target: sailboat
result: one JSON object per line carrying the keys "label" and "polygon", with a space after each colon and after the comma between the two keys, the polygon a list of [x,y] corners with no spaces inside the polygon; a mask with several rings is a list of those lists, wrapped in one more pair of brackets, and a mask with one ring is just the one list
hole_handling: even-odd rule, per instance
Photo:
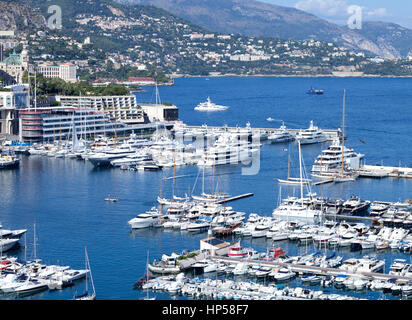
{"label": "sailboat", "polygon": [[[86,289],[84,294],[79,296],[77,296],[76,295],[75,300],[96,300],[96,294],[93,279],[87,252],[87,248],[85,248],[85,266],[87,271],[89,271],[86,274]],[[90,281],[92,288],[92,292],[93,293],[89,294],[88,287],[89,279],[88,275],[90,274]]]}
{"label": "sailboat", "polygon": [[[175,196],[175,174],[176,160],[175,162],[176,157],[176,153],[174,153],[173,170],[173,180],[172,195],[172,199],[170,199],[162,198],[162,193],[161,195],[162,187],[161,187],[160,191],[160,195],[157,198],[159,204],[164,205],[179,205],[183,204],[189,200],[190,199],[186,196],[185,198]],[[165,178],[161,179],[165,181]],[[161,186],[162,186],[162,182],[161,181]]]}
{"label": "sailboat", "polygon": [[[146,271],[146,283],[148,282],[149,278],[148,266],[149,264],[148,258],[149,256],[149,252],[147,252],[147,256]],[[146,291],[147,295],[146,296],[143,300],[156,300],[156,298],[154,297],[150,298],[149,295],[149,288],[147,288]]]}
{"label": "sailboat", "polygon": [[334,177],[333,179],[334,183],[338,183],[354,181],[357,179],[358,175],[355,174],[351,172],[345,171],[344,160],[344,151],[345,131],[345,104],[346,90],[344,90],[343,103],[343,108],[342,129],[342,155],[341,168],[341,172]]}
{"label": "sailboat", "polygon": [[[299,153],[300,183],[300,192],[301,198],[299,199],[293,197],[285,199],[279,206],[279,207],[273,210],[272,216],[276,218],[280,216],[292,217],[305,218],[313,218],[321,215],[321,211],[312,208],[306,205],[303,196],[303,188],[304,184],[302,163],[301,146],[300,141],[298,141]],[[309,189],[311,184],[308,184]]]}
{"label": "sailboat", "polygon": [[205,167],[203,167],[202,189],[202,192],[200,196],[192,195],[192,198],[197,201],[201,202],[210,203],[215,203],[221,201],[223,201],[230,196],[226,193],[219,193],[215,192],[215,186],[214,188],[215,182],[215,160],[213,161],[212,188],[212,192],[211,194],[207,193],[205,193],[204,186],[204,181]]}
{"label": "sailboat", "polygon": [[286,180],[284,179],[277,179],[279,183],[283,184],[292,185],[300,185],[301,183],[302,182],[306,184],[308,184],[312,181],[310,179],[296,178],[290,177],[290,143],[289,145],[288,164],[288,176]]}

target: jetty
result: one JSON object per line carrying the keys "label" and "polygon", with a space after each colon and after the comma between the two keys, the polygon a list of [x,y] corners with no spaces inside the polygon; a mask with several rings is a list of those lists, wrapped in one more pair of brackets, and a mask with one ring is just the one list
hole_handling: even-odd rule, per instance
{"label": "jetty", "polygon": [[[332,141],[336,138],[342,138],[342,131],[339,129],[321,129],[323,133],[326,137],[328,141]],[[251,129],[254,132],[260,132],[267,135],[275,133],[279,133],[283,130],[280,128],[255,128],[255,127]],[[232,127],[224,126],[226,127],[218,126],[209,126],[206,128],[213,130],[234,130],[239,129],[236,127]],[[291,134],[295,136],[300,132],[305,130],[307,129],[300,129],[288,128],[288,130]],[[188,129],[202,129],[202,126],[187,126]]]}
{"label": "jetty", "polygon": [[405,178],[412,179],[412,168],[403,167],[399,167],[372,165],[365,165],[360,168],[359,173],[359,177],[370,178],[383,178],[387,177],[398,178]]}
{"label": "jetty", "polygon": [[326,180],[322,180],[312,183],[313,186],[321,185],[331,183],[335,181],[332,179],[328,179]]}
{"label": "jetty", "polygon": [[243,194],[227,198],[225,198],[221,200],[216,201],[215,203],[219,204],[226,203],[241,199],[253,196],[255,194],[251,193],[245,193],[247,194]]}
{"label": "jetty", "polygon": [[273,268],[287,268],[297,273],[302,274],[314,274],[328,276],[332,276],[345,275],[351,277],[361,277],[373,280],[381,280],[385,281],[391,279],[396,279],[400,281],[408,282],[412,281],[412,277],[381,273],[371,272],[354,272],[340,269],[336,268],[329,268],[313,266],[301,265],[294,264],[288,263],[283,263],[274,261],[254,260],[246,260],[241,258],[237,258],[218,256],[210,256],[210,259],[217,261],[228,263],[245,263],[256,264]]}

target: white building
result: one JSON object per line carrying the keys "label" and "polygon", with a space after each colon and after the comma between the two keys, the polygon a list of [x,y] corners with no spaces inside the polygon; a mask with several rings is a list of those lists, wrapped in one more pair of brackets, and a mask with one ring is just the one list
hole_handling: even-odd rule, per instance
{"label": "white building", "polygon": [[24,48],[20,55],[14,52],[2,61],[0,63],[0,70],[1,70],[13,77],[16,83],[22,83],[22,79],[24,71],[28,70],[28,51]]}
{"label": "white building", "polygon": [[18,110],[24,109],[28,107],[29,103],[29,97],[27,92],[21,91],[17,92],[13,91],[5,91],[0,93],[0,134],[7,134],[14,135],[18,134]]}
{"label": "white building", "polygon": [[209,255],[214,256],[218,255],[222,256],[223,255],[227,255],[230,251],[230,247],[234,245],[234,243],[232,243],[224,242],[214,237],[210,237],[205,239],[200,240],[200,251],[207,252],[208,254]]}
{"label": "white building", "polygon": [[70,63],[63,63],[65,64],[55,65],[45,64],[37,66],[37,71],[42,74],[45,78],[59,78],[65,80],[63,81],[72,82],[76,82],[77,80],[77,70],[75,65]]}
{"label": "white building", "polygon": [[86,108],[98,111],[102,111],[110,113],[112,117],[123,122],[123,123],[128,124],[145,123],[144,114],[142,108],[137,103],[135,95],[127,95],[125,96],[56,96],[56,101],[60,102],[62,106],[80,108]]}
{"label": "white building", "polygon": [[141,107],[143,111],[147,117],[150,122],[155,122],[174,121],[178,120],[178,109],[175,105],[153,104],[142,104]]}

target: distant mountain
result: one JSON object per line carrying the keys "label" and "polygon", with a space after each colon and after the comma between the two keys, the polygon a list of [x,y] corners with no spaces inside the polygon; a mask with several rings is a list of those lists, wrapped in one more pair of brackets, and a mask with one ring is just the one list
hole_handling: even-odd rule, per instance
{"label": "distant mountain", "polygon": [[27,4],[17,3],[14,1],[0,1],[0,30],[6,30],[21,31],[28,30],[32,28],[37,28],[44,27],[46,24],[45,18],[36,10],[32,8]]}
{"label": "distant mountain", "polygon": [[381,22],[363,22],[362,30],[357,30],[358,33],[372,41],[378,45],[382,51],[386,53],[385,55],[388,56],[392,55],[396,58],[404,58],[409,56],[407,55],[412,55],[412,30],[406,28],[399,25],[393,23]]}
{"label": "distant mountain", "polygon": [[184,18],[212,31],[231,34],[240,34],[248,36],[261,36],[295,40],[305,40],[312,39],[336,43],[352,49],[387,58],[405,58],[412,49],[412,31],[395,24],[376,22],[365,22],[362,30],[352,30],[344,26],[339,26],[298,9],[270,4],[252,0],[116,0],[129,5],[139,4],[152,5],[166,10],[180,17]]}

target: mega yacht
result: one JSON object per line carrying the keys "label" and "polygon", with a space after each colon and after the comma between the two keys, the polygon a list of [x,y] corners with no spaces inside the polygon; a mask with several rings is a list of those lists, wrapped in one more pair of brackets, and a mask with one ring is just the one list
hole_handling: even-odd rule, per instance
{"label": "mega yacht", "polygon": [[[330,146],[326,149],[321,152],[316,159],[312,168],[312,174],[319,174],[333,172],[341,168],[342,164],[342,145],[339,138],[336,138]],[[343,160],[346,167],[353,170],[359,170],[364,154],[356,153],[351,148],[343,147]]]}
{"label": "mega yacht", "polygon": [[320,130],[316,125],[315,127],[313,121],[310,121],[310,125],[309,128],[298,132],[297,136],[296,134],[296,139],[301,142],[300,143],[301,145],[308,144],[322,143],[326,141],[327,141],[327,137],[325,135],[322,130]]}
{"label": "mega yacht", "polygon": [[221,105],[217,105],[211,102],[210,97],[208,97],[206,102],[203,102],[194,108],[194,110],[199,111],[209,111],[207,112],[214,111],[223,111],[228,109],[228,107],[226,106]]}

